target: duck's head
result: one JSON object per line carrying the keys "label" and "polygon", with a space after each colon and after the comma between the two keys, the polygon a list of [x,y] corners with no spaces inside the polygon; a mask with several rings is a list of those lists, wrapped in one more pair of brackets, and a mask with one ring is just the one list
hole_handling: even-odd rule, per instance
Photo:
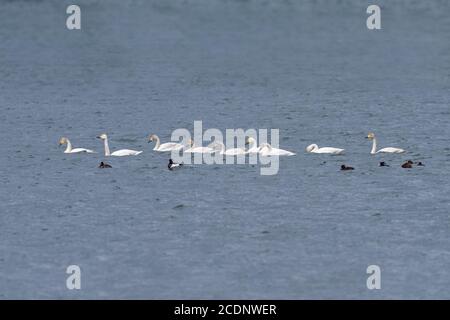
{"label": "duck's head", "polygon": [[65,137],[61,137],[59,141],[59,145],[62,145],[67,144],[68,139]]}
{"label": "duck's head", "polygon": [[311,152],[315,149],[319,147],[318,146],[317,144],[312,144],[306,147],[306,149],[307,152]]}
{"label": "duck's head", "polygon": [[370,132],[369,132],[366,138],[370,140],[374,139],[375,137],[374,133]]}
{"label": "duck's head", "polygon": [[155,134],[151,134],[148,138],[148,143],[152,142],[156,140],[157,140],[157,136]]}
{"label": "duck's head", "polygon": [[99,139],[104,140],[108,139],[107,138],[107,137],[106,133],[104,133],[96,137]]}

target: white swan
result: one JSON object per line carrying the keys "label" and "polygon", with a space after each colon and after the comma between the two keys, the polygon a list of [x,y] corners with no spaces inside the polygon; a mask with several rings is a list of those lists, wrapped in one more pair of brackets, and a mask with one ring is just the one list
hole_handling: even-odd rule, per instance
{"label": "white swan", "polygon": [[89,149],[81,148],[72,148],[72,145],[69,139],[65,137],[62,137],[59,141],[59,145],[62,145],[67,144],[67,146],[64,152],[65,153],[95,153],[95,151]]}
{"label": "white swan", "polygon": [[230,156],[245,155],[247,154],[247,151],[242,148],[235,148],[225,149],[225,145],[221,142],[215,142],[211,144],[207,147],[211,147],[215,150],[214,146],[218,145],[220,149],[219,153],[222,155]]}
{"label": "white swan", "polygon": [[184,146],[183,144],[177,143],[172,142],[160,144],[160,139],[157,135],[153,134],[151,135],[150,135],[148,139],[148,143],[152,142],[156,140],[155,148],[154,146],[153,150],[160,152],[164,152],[177,151],[185,147]]}
{"label": "white swan", "polygon": [[274,148],[268,143],[262,143],[258,149],[259,149],[259,154],[262,156],[292,156],[296,154],[294,153],[286,150],[275,148]]}
{"label": "white swan", "polygon": [[193,140],[189,139],[188,142],[189,147],[185,150],[183,151],[186,153],[208,153],[210,154],[218,151],[213,148],[209,147],[196,147]]}
{"label": "white swan", "polygon": [[259,148],[257,147],[257,143],[255,139],[252,137],[247,137],[246,141],[246,145],[250,145],[248,147],[247,153],[250,154],[254,154],[259,153]]}
{"label": "white swan", "polygon": [[325,147],[319,148],[317,144],[310,144],[306,149],[307,152],[311,153],[330,154],[342,154],[344,151],[344,149],[337,148],[331,147]]}
{"label": "white swan", "polygon": [[112,153],[110,151],[108,142],[108,138],[106,134],[101,134],[101,135],[96,138],[98,138],[104,141],[105,152],[105,156],[123,156],[138,155],[143,152],[142,151],[138,151],[126,149],[118,150]]}
{"label": "white swan", "polygon": [[377,151],[377,144],[376,139],[374,133],[370,132],[367,137],[369,140],[373,140],[372,149],[370,153],[372,154],[383,153],[404,153],[405,151],[404,149],[398,148],[389,147],[383,148]]}

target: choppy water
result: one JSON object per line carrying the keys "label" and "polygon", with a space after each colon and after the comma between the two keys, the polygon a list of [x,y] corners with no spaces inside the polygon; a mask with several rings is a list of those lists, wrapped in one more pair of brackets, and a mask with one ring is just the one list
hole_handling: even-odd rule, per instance
{"label": "choppy water", "polygon": [[[448,1],[382,1],[382,31],[370,31],[365,27],[367,1],[111,1],[77,0],[82,10],[82,31],[67,31],[65,10],[70,1],[0,1],[0,298],[450,298],[449,210],[450,22]],[[194,120],[202,120],[205,128],[281,128],[281,147],[298,152],[297,156],[281,159],[280,172],[275,176],[260,176],[258,166],[215,166],[197,165],[174,172],[166,170],[167,155],[153,153],[145,136],[156,132],[166,142],[175,128],[192,128]],[[76,146],[103,150],[96,136],[107,131],[112,149],[129,148],[146,150],[141,156],[107,160],[114,169],[97,170],[101,155],[65,155],[57,145],[60,136],[68,136]],[[380,146],[397,146],[409,150],[406,155],[369,156],[370,142],[364,139],[368,131],[376,132]],[[305,154],[304,149],[309,143],[346,148],[346,155],[333,157]],[[67,291],[65,268],[72,263],[82,268],[82,291]],[[366,266],[377,263],[382,268],[382,290],[370,291],[366,288]],[[422,160],[427,167],[407,170],[398,167],[405,159]],[[342,163],[354,166],[356,171],[343,173],[338,170]],[[392,167],[378,168],[380,160],[386,160]]]}

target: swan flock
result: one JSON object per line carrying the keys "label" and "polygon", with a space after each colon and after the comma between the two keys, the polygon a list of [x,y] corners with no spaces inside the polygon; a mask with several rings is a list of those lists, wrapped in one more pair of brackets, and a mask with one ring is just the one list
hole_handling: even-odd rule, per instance
{"label": "swan flock", "polygon": [[[294,156],[296,153],[286,150],[273,147],[271,144],[264,142],[258,146],[256,140],[252,137],[247,137],[245,141],[246,148],[234,148],[226,149],[225,145],[221,142],[213,142],[206,146],[196,146],[190,138],[186,144],[173,142],[161,143],[160,138],[155,134],[151,134],[148,138],[148,143],[155,142],[153,150],[157,152],[167,152],[180,151],[193,154],[197,153],[204,154],[212,154],[217,153],[226,156],[235,156],[257,154],[264,157],[269,156]],[[128,156],[136,156],[142,153],[142,150],[122,149],[111,152],[110,150],[107,133],[104,133],[96,137],[104,142],[104,153],[106,157],[113,156],[119,157]],[[322,154],[340,155],[344,153],[345,149],[332,147],[320,147],[316,144],[310,144],[305,149],[307,153]],[[404,149],[391,147],[387,147],[377,150],[377,141],[374,133],[370,132],[366,138],[372,141],[372,147],[370,154],[374,155],[380,153],[402,153],[406,152]],[[84,148],[73,148],[70,140],[66,137],[62,137],[59,141],[59,145],[66,145],[65,153],[69,154],[84,153],[96,153],[93,150]]]}

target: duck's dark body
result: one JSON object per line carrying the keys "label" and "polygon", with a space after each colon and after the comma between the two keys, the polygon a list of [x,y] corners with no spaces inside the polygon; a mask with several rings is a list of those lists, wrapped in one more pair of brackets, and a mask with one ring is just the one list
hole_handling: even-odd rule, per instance
{"label": "duck's dark body", "polygon": [[400,166],[403,168],[412,168],[413,162],[410,160],[407,161]]}
{"label": "duck's dark body", "polygon": [[106,163],[102,162],[101,162],[99,166],[99,168],[112,168],[112,166]]}
{"label": "duck's dark body", "polygon": [[174,163],[172,159],[169,159],[168,168],[169,170],[173,170],[182,166],[183,164]]}

